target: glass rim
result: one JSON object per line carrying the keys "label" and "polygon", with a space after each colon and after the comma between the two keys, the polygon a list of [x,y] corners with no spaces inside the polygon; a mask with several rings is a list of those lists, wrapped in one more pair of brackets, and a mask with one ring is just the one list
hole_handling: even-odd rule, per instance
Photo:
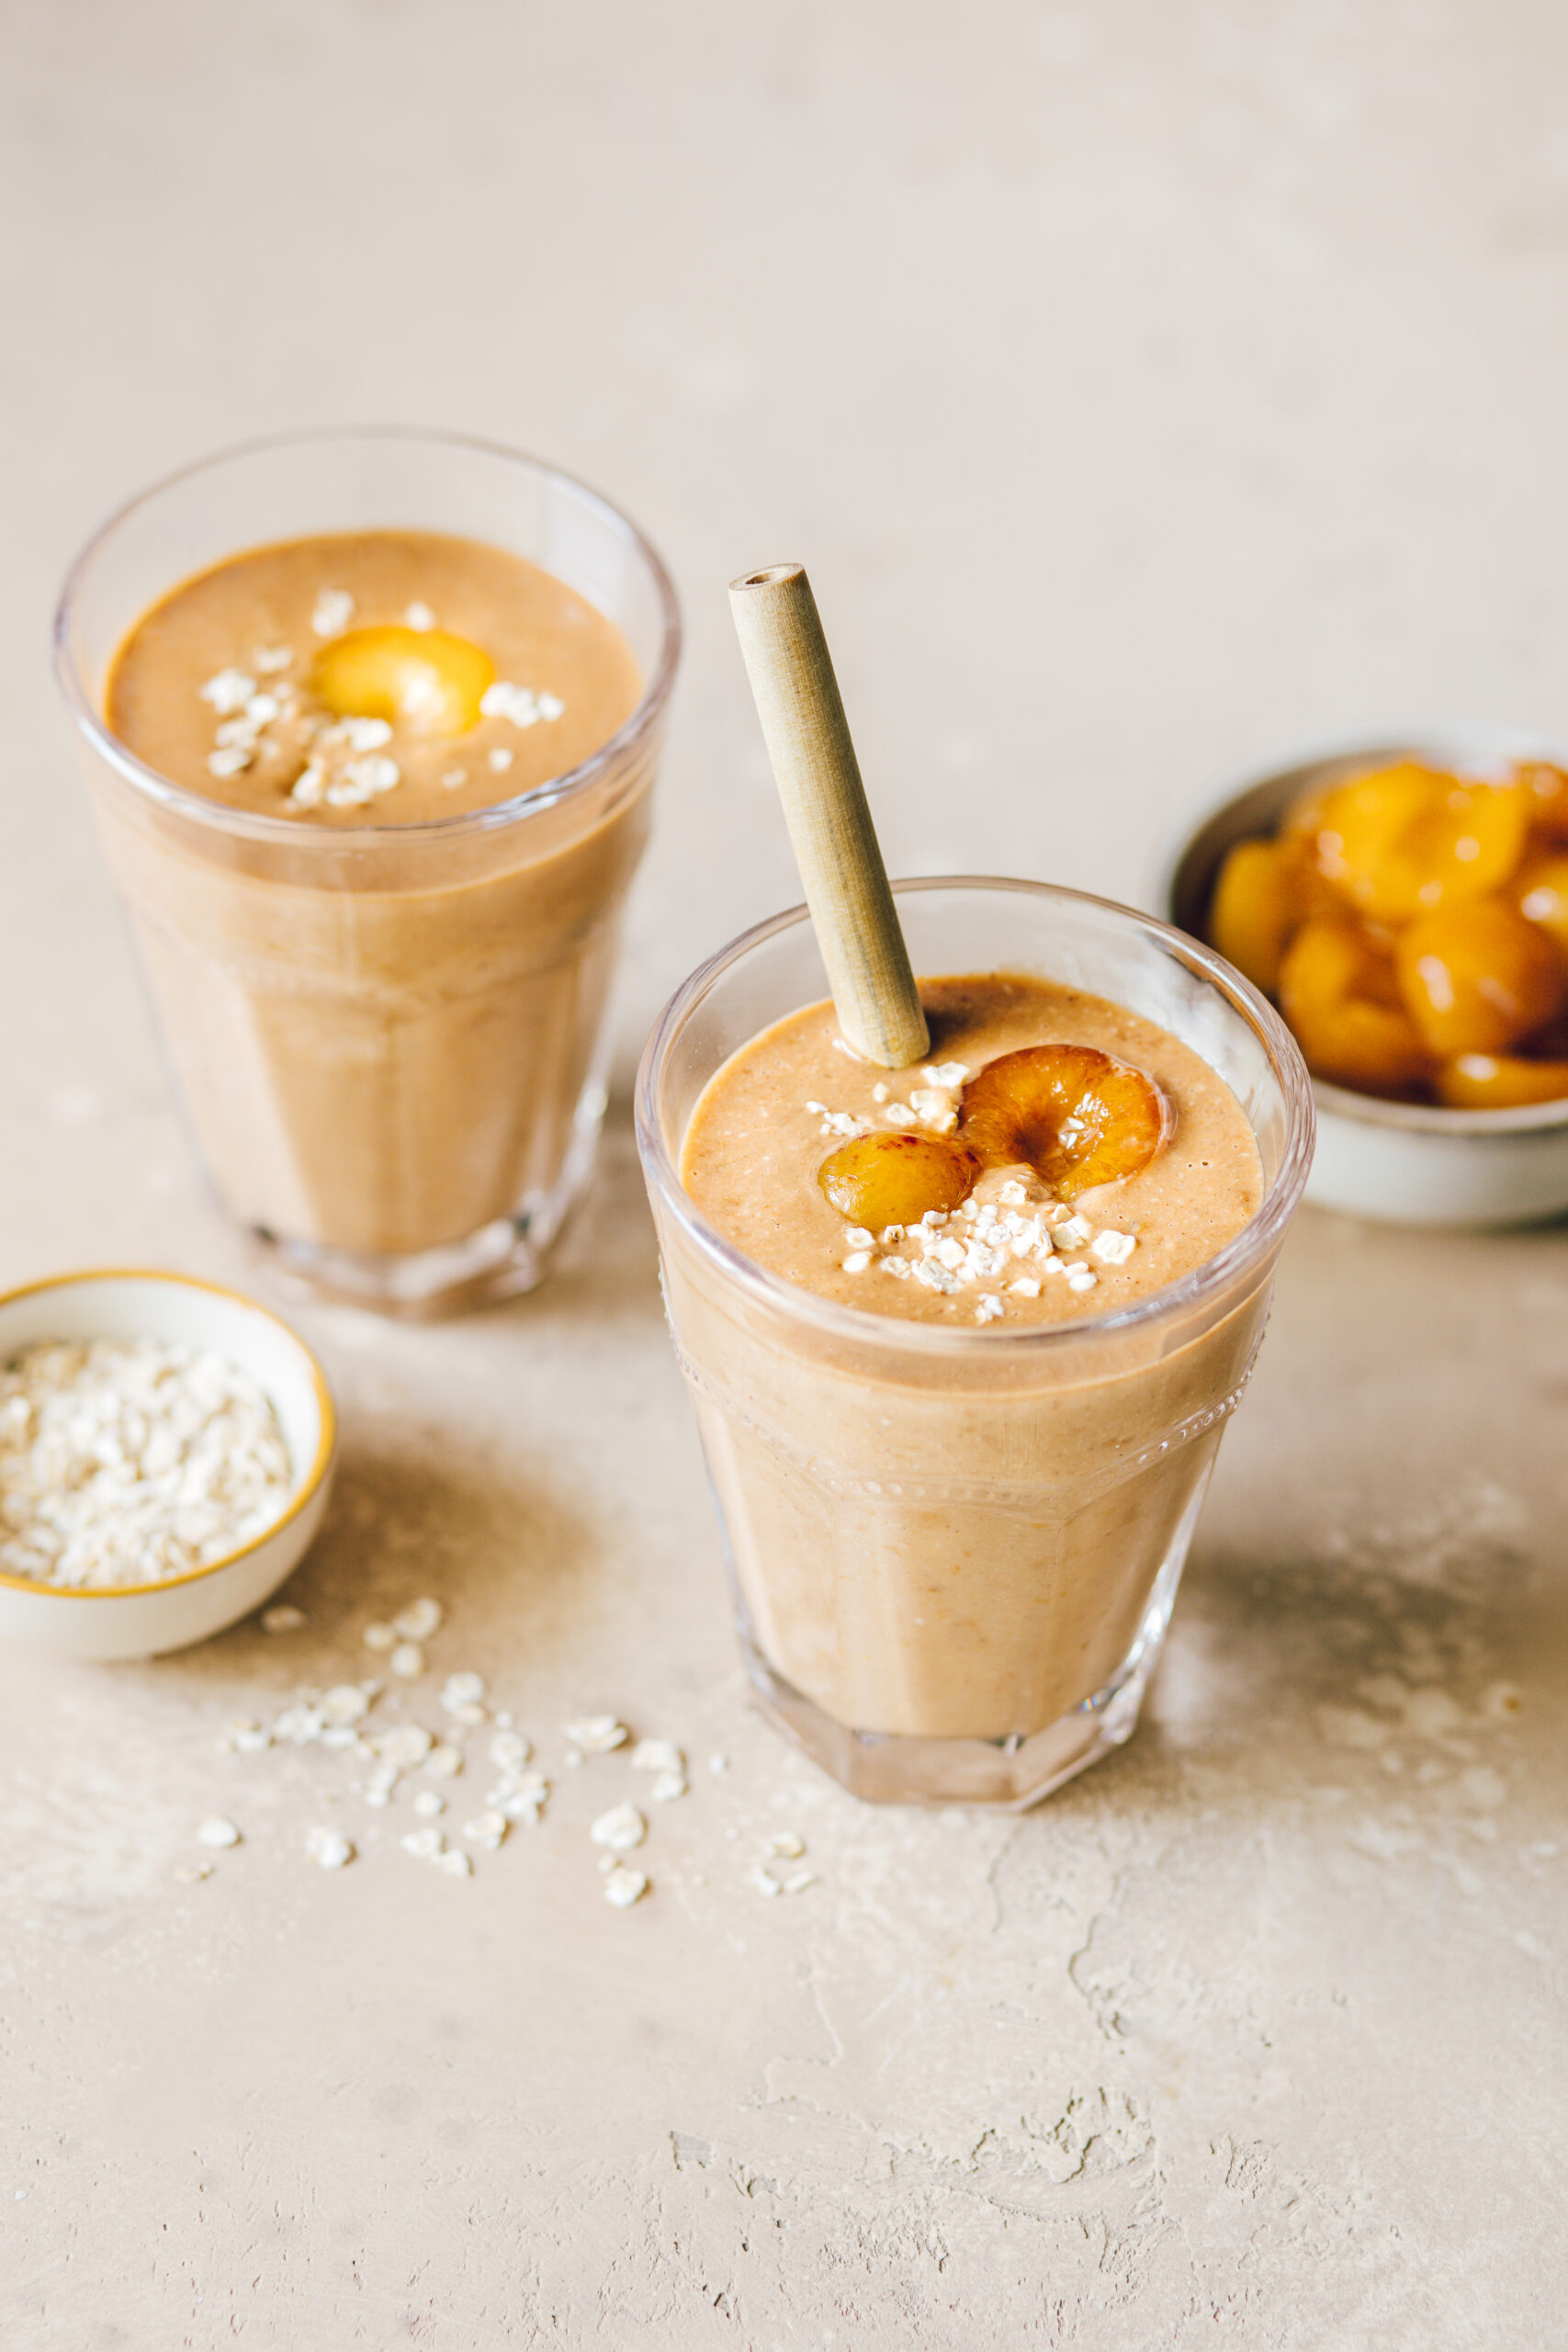
{"label": "glass rim", "polygon": [[[379,847],[480,835],[525,820],[585,791],[648,732],[669,701],[682,644],[680,605],[669,571],[652,544],[626,514],[591,485],[554,463],[485,438],[423,427],[369,424],[288,430],[236,444],[173,470],[117,506],[91,536],[69,568],[57,602],[51,632],[54,673],[71,714],[94,752],[141,795],[191,820],[241,837],[281,845],[306,842],[339,850],[371,842]],[[121,528],[166,492],[235,461],[299,447],[356,442],[420,445],[471,453],[530,469],[570,489],[626,534],[652,579],[662,623],[658,656],[636,707],[612,737],[578,765],[502,802],[422,822],[310,827],[298,820],[233,808],[176,784],[140,759],[110,730],[77,663],[70,638],[77,598],[92,567]]]}
{"label": "glass rim", "polygon": [[721,978],[764,942],[810,921],[808,907],[799,904],[755,925],[716,952],[693,972],[667,1002],[645,1046],[635,1085],[635,1122],[638,1149],[649,1184],[706,1259],[755,1299],[849,1341],[908,1349],[921,1355],[966,1355],[975,1348],[1032,1355],[1148,1325],[1195,1304],[1241,1276],[1275,1249],[1300,1201],[1312,1163],[1315,1124],[1311,1081],[1298,1046],[1278,1012],[1241,974],[1206,945],[1154,916],[1095,895],[1037,881],[990,876],[938,876],[895,880],[895,896],[960,890],[1006,892],[1103,910],[1132,923],[1212,984],[1259,1036],[1280,1085],[1289,1124],[1279,1171],[1255,1215],[1231,1241],[1190,1272],[1129,1306],[1053,1324],[1010,1330],[991,1326],[952,1329],[833,1302],[765,1271],[703,1216],[685,1190],[664,1140],[657,1100],[658,1082],[682,1030]]}

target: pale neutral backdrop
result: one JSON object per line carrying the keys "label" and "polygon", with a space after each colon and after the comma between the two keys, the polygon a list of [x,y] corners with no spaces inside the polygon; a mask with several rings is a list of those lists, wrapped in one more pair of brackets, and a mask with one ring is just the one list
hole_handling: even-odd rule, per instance
{"label": "pale neutral backdrop", "polygon": [[[426,1332],[306,1312],[344,1401],[348,1458],[331,1526],[292,1589],[308,1625],[114,1670],[0,1661],[0,2343],[43,2347],[1533,2347],[1563,2335],[1568,1831],[1562,1824],[1568,1237],[1423,1238],[1307,1214],[1289,1247],[1263,1366],[1226,1445],[1148,1721],[1130,1752],[1021,1821],[856,1810],[745,1711],[696,1447],[665,1340],[623,1096],[652,1012],[700,954],[796,894],[725,610],[728,576],[785,557],[811,566],[893,866],[1035,874],[1136,898],[1180,817],[1251,765],[1363,725],[1450,716],[1568,726],[1568,17],[1541,0],[1432,0],[758,1],[229,0],[6,11],[0,616],[0,1001],[5,1007],[0,1279],[117,1259],[252,1278],[187,1163],[52,696],[45,639],[57,577],[110,503],[185,458],[270,428],[372,418],[457,427],[548,454],[608,489],[665,548],[691,625],[657,840],[637,899],[604,1176],[558,1278],[533,1301]],[[547,1816],[458,1883],[400,1853],[408,1798],[377,1816],[319,1750],[221,1753],[225,1726],[365,1665],[364,1619],[426,1589],[450,1608],[415,1713],[451,1668],[482,1670],[558,1779]],[[658,1815],[637,1909],[605,1906],[585,1825],[630,1782],[615,1758],[562,1769],[561,1717],[592,1706],[689,1748],[693,1792]],[[815,1885],[769,1901],[750,1879],[776,1829],[804,1835]],[[362,1849],[336,1877],[305,1860],[304,1829],[334,1820]],[[195,1883],[196,1824],[223,1811],[244,1840]]]}

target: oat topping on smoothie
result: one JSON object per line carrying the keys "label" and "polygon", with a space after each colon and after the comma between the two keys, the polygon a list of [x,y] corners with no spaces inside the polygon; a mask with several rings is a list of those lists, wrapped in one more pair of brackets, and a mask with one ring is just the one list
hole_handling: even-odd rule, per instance
{"label": "oat topping on smoothie", "polygon": [[1204,1263],[1247,1222],[1261,1198],[1261,1173],[1250,1129],[1230,1090],[1195,1053],[1155,1024],[1091,995],[1006,973],[922,982],[933,1059],[906,1072],[883,1074],[852,1057],[846,1068],[830,1005],[807,1007],[750,1042],[712,1080],[688,1128],[683,1171],[688,1189],[713,1221],[769,1272],[840,1302],[915,1319],[1001,1326],[1050,1322],[1123,1306]]}
{"label": "oat topping on smoothie", "polygon": [[412,823],[513,797],[571,769],[605,741],[635,707],[640,688],[635,663],[618,629],[563,582],[501,548],[434,532],[334,534],[251,549],[186,582],[142,617],[118,655],[109,684],[108,715],[113,729],[148,763],[188,788],[247,809],[319,823]]}

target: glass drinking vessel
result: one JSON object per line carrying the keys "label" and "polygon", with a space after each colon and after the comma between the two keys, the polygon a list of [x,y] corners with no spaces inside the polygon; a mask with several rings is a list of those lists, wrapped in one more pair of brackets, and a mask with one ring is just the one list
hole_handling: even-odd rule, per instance
{"label": "glass drinking vessel", "polygon": [[637,1090],[638,1140],[659,1232],[669,1322],[691,1390],[723,1536],[745,1664],[761,1710],[851,1791],[873,1800],[1027,1805],[1130,1736],[1158,1653],[1224,1422],[1242,1395],[1264,1330],[1273,1269],[1311,1161],[1311,1088],[1296,1046],[1272,1008],[1213,952],[1157,922],[1103,901],[1034,883],[963,878],[894,886],[916,973],[934,976],[1000,971],[1035,974],[1117,1001],[1175,1034],[1225,1080],[1253,1127],[1265,1178],[1261,1208],[1241,1233],[1199,1270],[1129,1307],[1043,1329],[945,1328],[837,1305],[767,1274],[703,1219],[679,1180],[683,1137],[703,1089],[733,1053],[775,1022],[829,992],[804,908],[751,930],[697,970],[669,1004],[645,1052]]}
{"label": "glass drinking vessel", "polygon": [[[531,1287],[591,1171],[604,1101],[608,999],[625,896],[641,854],[681,634],[675,595],[660,560],[630,523],[594,492],[533,458],[446,435],[370,430],[285,437],[231,452],[172,478],[118,512],[70,573],[56,619],[56,670],[84,746],[101,837],[131,923],[177,1092],[218,1196],[296,1283],[390,1313],[420,1314]],[[103,697],[113,655],[146,608],[183,580],[257,545],[323,533],[417,528],[483,540],[525,557],[567,582],[621,628],[643,678],[641,700],[621,729],[580,766],[512,799],[426,823],[327,827],[232,808],[175,786],[137,759],[107,728]]]}

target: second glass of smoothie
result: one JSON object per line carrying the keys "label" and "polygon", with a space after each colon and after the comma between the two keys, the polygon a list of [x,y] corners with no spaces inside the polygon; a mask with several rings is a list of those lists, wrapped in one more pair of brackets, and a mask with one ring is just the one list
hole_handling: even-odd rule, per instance
{"label": "second glass of smoothie", "polygon": [[624,899],[641,855],[680,632],[664,567],[626,517],[581,483],[526,457],[444,436],[370,431],[265,443],[194,468],[123,509],[89,547],[68,582],[57,624],[57,668],[85,746],[99,826],[146,970],[178,1090],[218,1194],[289,1275],[312,1289],[389,1312],[423,1314],[531,1286],[590,1172],[604,1101],[608,1001]]}
{"label": "second glass of smoothie", "polygon": [[[888,1801],[1030,1804],[1129,1736],[1158,1653],[1224,1421],[1240,1398],[1263,1333],[1273,1269],[1311,1161],[1312,1097],[1300,1055],[1273,1011],[1210,950],[1133,911],[1038,884],[932,881],[897,886],[898,910],[932,1033],[929,1064],[899,1074],[862,1063],[840,1039],[813,932],[802,909],[748,933],[695,973],[670,1005],[646,1052],[637,1091],[638,1136],[659,1231],[671,1326],[693,1396],[734,1588],[742,1651],[763,1711],[856,1794]],[[1048,1041],[1066,1041],[1149,1074],[1169,1110],[1168,1138],[1138,1172],[1065,1198],[998,1152],[961,1207],[879,1231],[843,1223],[818,1180],[835,1148],[893,1129],[961,1144],[980,1126],[967,1080]]]}

